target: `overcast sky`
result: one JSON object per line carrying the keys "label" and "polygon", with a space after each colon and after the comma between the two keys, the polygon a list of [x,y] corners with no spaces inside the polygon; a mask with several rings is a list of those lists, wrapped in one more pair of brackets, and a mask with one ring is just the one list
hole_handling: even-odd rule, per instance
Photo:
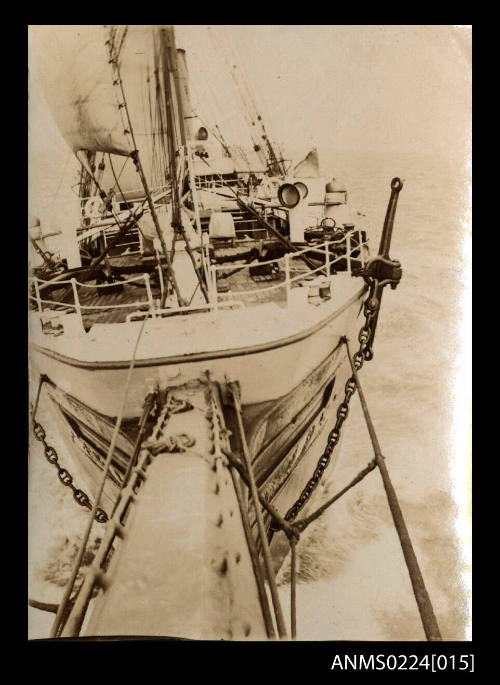
{"label": "overcast sky", "polygon": [[[291,148],[301,148],[314,143],[340,151],[378,151],[438,154],[462,160],[469,155],[471,119],[471,28],[447,26],[310,26],[248,26],[214,27],[214,33],[229,38],[251,84],[271,133]],[[221,71],[213,57],[214,49],[205,26],[178,26],[177,44],[196,53],[196,64],[203,64],[202,80],[216,86],[219,100],[224,105],[224,82],[229,83],[228,74]],[[60,139],[51,122],[36,80],[36,65],[31,64],[31,145],[45,147],[60,145]]]}
{"label": "overcast sky", "polygon": [[[308,137],[316,142],[331,140],[332,147],[342,150],[452,153],[466,145],[470,134],[471,102],[471,32],[467,30],[445,26],[259,26],[230,28],[232,39],[250,78],[277,132],[291,140]],[[191,34],[199,31],[193,27]]]}

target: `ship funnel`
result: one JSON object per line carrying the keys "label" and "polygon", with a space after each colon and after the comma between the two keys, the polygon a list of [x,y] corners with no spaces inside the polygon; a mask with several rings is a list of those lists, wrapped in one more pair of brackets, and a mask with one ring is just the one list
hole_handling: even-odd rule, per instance
{"label": "ship funnel", "polygon": [[278,198],[281,205],[287,208],[291,208],[296,207],[299,202],[301,198],[301,193],[299,189],[294,185],[287,183],[280,185],[278,192]]}
{"label": "ship funnel", "polygon": [[193,139],[193,123],[194,115],[190,97],[189,82],[189,76],[186,57],[185,50],[179,48],[177,51],[177,62],[180,90],[185,123],[186,135],[188,140]]}

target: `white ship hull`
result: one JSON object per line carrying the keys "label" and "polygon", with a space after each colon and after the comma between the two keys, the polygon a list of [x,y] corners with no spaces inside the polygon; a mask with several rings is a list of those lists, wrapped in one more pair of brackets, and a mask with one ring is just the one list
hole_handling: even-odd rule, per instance
{"label": "white ship hull", "polygon": [[[143,401],[153,382],[174,387],[209,371],[214,380],[224,382],[227,377],[240,381],[243,405],[256,404],[281,397],[297,386],[337,347],[340,337],[358,333],[357,320],[365,290],[357,279],[344,278],[341,288],[337,274],[332,300],[317,307],[307,305],[292,316],[290,311],[276,306],[263,306],[241,311],[222,311],[215,314],[192,315],[174,320],[165,319],[147,322],[135,360],[132,383],[125,410],[125,418],[140,416]],[[85,335],[52,338],[42,334],[38,315],[34,313],[31,328],[31,361],[33,375],[44,374],[58,387],[96,411],[111,417],[118,415],[133,348],[140,328],[139,322],[95,326]],[[72,316],[67,314],[62,323]]]}

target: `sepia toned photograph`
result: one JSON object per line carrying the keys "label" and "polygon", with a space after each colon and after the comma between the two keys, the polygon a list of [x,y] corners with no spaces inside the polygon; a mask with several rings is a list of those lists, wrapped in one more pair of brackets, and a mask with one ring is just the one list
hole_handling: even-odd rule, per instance
{"label": "sepia toned photograph", "polygon": [[28,641],[159,639],[253,642],[292,641],[468,642],[472,640],[471,549],[471,155],[472,26],[446,25],[28,25],[28,45],[28,559]]}

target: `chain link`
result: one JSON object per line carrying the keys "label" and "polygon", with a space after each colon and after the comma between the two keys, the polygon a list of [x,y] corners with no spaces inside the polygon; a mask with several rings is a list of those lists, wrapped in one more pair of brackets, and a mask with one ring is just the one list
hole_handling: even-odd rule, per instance
{"label": "chain link", "polygon": [[[33,428],[34,436],[43,444],[45,457],[49,463],[55,466],[58,472],[58,476],[61,483],[72,490],[73,497],[79,505],[89,510],[92,510],[92,504],[87,494],[82,490],[76,487],[73,483],[73,476],[67,469],[60,466],[57,452],[54,447],[48,444],[46,440],[46,433],[43,427],[40,423],[35,421]],[[95,516],[95,520],[100,523],[106,523],[109,517],[103,509],[97,508]]]}
{"label": "chain link", "polygon": [[[302,491],[299,497],[288,511],[284,517],[286,521],[293,521],[309,499],[320,481],[324,472],[330,461],[332,453],[340,438],[341,428],[348,414],[350,400],[356,389],[354,374],[346,381],[344,398],[337,408],[336,423],[328,435],[326,447],[318,462],[313,474]],[[364,361],[370,361],[373,355],[369,341],[372,327],[379,304],[374,304],[372,296],[375,288],[371,288],[370,295],[365,301],[363,309],[365,322],[360,331],[358,337],[360,347],[353,357],[354,366],[358,372],[363,365]]]}

